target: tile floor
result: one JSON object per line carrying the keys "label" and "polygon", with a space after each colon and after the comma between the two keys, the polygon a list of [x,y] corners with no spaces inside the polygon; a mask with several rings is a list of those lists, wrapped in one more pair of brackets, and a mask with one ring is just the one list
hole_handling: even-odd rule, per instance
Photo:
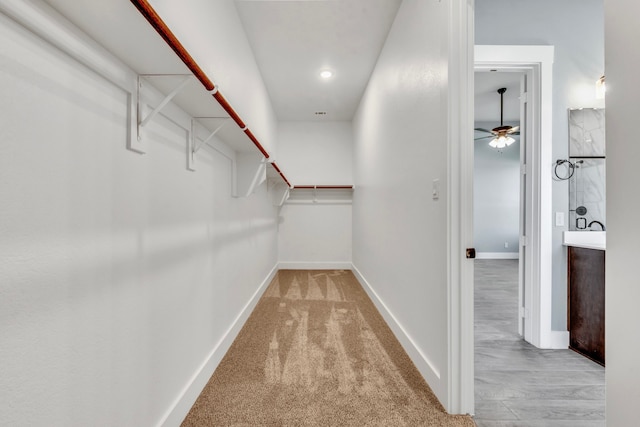
{"label": "tile floor", "polygon": [[541,350],[523,341],[517,333],[518,271],[518,260],[475,260],[475,375],[476,423],[480,427],[605,427],[605,371],[603,367],[569,350]]}

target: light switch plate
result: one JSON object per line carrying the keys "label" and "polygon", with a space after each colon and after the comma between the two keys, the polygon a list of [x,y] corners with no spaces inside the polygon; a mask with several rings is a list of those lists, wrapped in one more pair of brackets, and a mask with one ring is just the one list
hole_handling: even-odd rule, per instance
{"label": "light switch plate", "polygon": [[438,200],[440,195],[440,184],[439,179],[434,179],[432,185],[432,199],[434,200]]}
{"label": "light switch plate", "polygon": [[565,225],[565,221],[564,212],[556,212],[555,222],[555,226],[558,227],[564,226]]}

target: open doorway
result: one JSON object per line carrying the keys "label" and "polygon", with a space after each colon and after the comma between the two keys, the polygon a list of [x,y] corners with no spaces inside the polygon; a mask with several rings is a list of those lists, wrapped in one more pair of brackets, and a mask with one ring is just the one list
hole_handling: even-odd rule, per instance
{"label": "open doorway", "polygon": [[[519,315],[519,307],[524,307],[524,277],[521,270],[524,266],[524,259],[520,260],[520,252],[527,249],[520,246],[520,236],[524,235],[525,221],[525,188],[520,165],[524,163],[525,139],[521,137],[526,131],[521,115],[520,96],[526,91],[524,87],[526,74],[519,70],[502,69],[479,69],[475,72],[474,119],[474,244],[478,259],[493,260],[497,262],[482,262],[483,274],[499,277],[508,273],[515,275],[515,279],[507,282],[516,284],[514,289],[505,289],[502,295],[493,295],[493,299],[499,296],[505,313],[498,313],[504,319],[508,319],[509,323],[504,325],[505,329],[514,328],[513,332],[523,336],[525,318]],[[495,272],[485,271],[491,266],[495,267]]]}
{"label": "open doorway", "polygon": [[498,65],[490,67],[477,67],[475,73],[474,124],[474,243],[479,259],[508,260],[497,264],[515,264],[510,270],[515,270],[516,299],[511,302],[517,334],[529,343],[540,346],[534,332],[535,322],[531,317],[539,319],[541,313],[533,310],[542,306],[533,302],[541,283],[535,281],[537,268],[533,243],[539,240],[539,228],[535,227],[534,219],[540,207],[534,198],[535,176],[527,170],[535,156],[535,135],[541,124],[535,114],[538,87],[534,84],[534,73],[532,69]]}

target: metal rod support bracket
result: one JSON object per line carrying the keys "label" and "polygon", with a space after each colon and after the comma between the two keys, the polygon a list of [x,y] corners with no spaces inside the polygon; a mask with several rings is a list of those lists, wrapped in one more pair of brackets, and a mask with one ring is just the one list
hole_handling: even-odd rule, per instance
{"label": "metal rod support bracket", "polygon": [[[142,130],[177,94],[181,92],[191,79],[194,76],[190,74],[143,74],[138,75],[137,90],[137,113],[138,135],[137,137],[139,141],[142,139]],[[162,76],[184,76],[181,81],[170,93],[166,95],[164,99],[143,118],[145,108],[141,100],[142,79],[149,77],[159,77]]]}
{"label": "metal rod support bracket", "polygon": [[[218,131],[229,121],[229,117],[218,117],[213,116],[209,117],[191,117],[191,125],[188,138],[187,159],[187,170],[196,171],[196,161],[195,156],[198,151],[215,136]],[[197,121],[200,119],[224,119],[222,123],[202,141],[198,142]]]}
{"label": "metal rod support bracket", "polygon": [[[229,122],[230,118],[228,117],[195,117],[191,119],[192,127],[192,137],[194,142],[192,146],[193,148],[193,153],[197,153],[202,147],[205,144],[209,141]],[[197,143],[197,138],[195,134],[195,123],[197,119],[220,119],[220,118],[224,119],[222,123],[218,126],[203,140],[199,143]]]}

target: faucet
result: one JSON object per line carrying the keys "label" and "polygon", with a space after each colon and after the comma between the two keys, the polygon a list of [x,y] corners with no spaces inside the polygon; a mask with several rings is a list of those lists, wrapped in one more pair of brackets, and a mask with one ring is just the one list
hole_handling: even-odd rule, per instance
{"label": "faucet", "polygon": [[595,221],[591,221],[588,225],[589,229],[595,223],[600,225],[602,229],[602,231],[605,231],[606,229],[604,225],[600,221],[594,220]]}

